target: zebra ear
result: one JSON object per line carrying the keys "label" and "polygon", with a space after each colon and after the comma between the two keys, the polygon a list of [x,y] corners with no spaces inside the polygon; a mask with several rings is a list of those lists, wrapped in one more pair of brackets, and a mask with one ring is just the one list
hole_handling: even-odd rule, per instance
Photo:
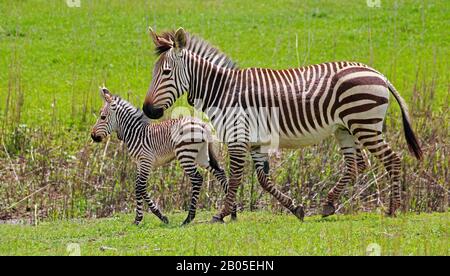
{"label": "zebra ear", "polygon": [[174,44],[175,42],[175,48],[177,49],[181,49],[185,47],[187,39],[186,34],[183,28],[180,27],[176,32],[175,35],[175,39]]}
{"label": "zebra ear", "polygon": [[164,38],[163,36],[160,36],[156,34],[150,26],[149,28],[150,36],[151,36],[154,43],[157,49],[160,48],[164,51],[169,50],[167,49],[173,47],[173,43],[172,40]]}
{"label": "zebra ear", "polygon": [[102,96],[105,101],[105,102],[110,103],[112,102],[112,95],[109,90],[106,87],[102,86],[104,87],[100,87],[101,96]]}
{"label": "zebra ear", "polygon": [[155,45],[156,46],[160,46],[160,42],[159,37],[154,30],[150,27],[148,28],[149,30],[149,32],[152,39]]}

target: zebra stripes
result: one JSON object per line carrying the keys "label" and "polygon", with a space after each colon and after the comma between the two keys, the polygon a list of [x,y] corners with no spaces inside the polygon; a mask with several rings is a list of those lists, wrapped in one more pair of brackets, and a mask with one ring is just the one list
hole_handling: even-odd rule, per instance
{"label": "zebra stripes", "polygon": [[[159,57],[154,69],[152,81],[143,106],[144,113],[151,118],[158,118],[187,90],[189,103],[207,114],[222,140],[228,143],[230,159],[230,171],[229,190],[223,209],[214,217],[214,221],[221,221],[229,214],[234,203],[237,189],[242,179],[246,154],[250,151],[261,186],[272,194],[284,206],[302,220],[303,208],[276,188],[271,181],[269,174],[268,154],[264,148],[268,141],[278,140],[277,146],[281,148],[295,148],[318,143],[334,133],[343,154],[346,168],[341,178],[329,193],[323,209],[323,216],[334,214],[335,209],[334,205],[345,185],[353,182],[358,173],[363,173],[366,165],[361,149],[365,148],[382,162],[387,170],[392,182],[390,207],[387,213],[392,216],[400,205],[400,158],[385,141],[382,134],[382,127],[391,93],[401,107],[406,139],[410,149],[418,159],[422,153],[417,140],[411,128],[406,104],[392,85],[382,74],[364,64],[353,62],[331,62],[284,70],[275,70],[263,68],[240,69],[223,54],[199,38],[185,33],[182,28],[175,32],[166,32],[161,35],[151,32]],[[275,118],[275,124],[267,124],[266,131],[269,137],[265,140],[253,133],[265,123]]]}
{"label": "zebra stripes", "polygon": [[[137,201],[135,224],[139,224],[143,218],[143,205],[144,201],[148,204],[151,211],[164,223],[168,223],[168,218],[164,216],[148,195],[147,190],[147,182],[151,169],[169,162],[176,158],[179,162],[185,173],[189,178],[192,185],[192,191],[191,202],[188,215],[183,224],[187,224],[195,218],[197,202],[204,177],[198,172],[198,165],[207,169],[220,183],[224,191],[228,191],[228,182],[224,171],[217,162],[212,146],[213,137],[209,128],[206,124],[196,119],[184,117],[179,119],[169,120],[156,124],[149,124],[144,114],[129,103],[119,97],[111,95],[107,88],[102,88],[101,93],[104,100],[104,105],[101,110],[99,118],[92,130],[91,137],[96,142],[100,142],[115,131],[119,139],[124,141],[131,156],[137,161],[138,167],[135,188],[135,196]],[[234,205],[232,217],[236,219],[236,209]]]}

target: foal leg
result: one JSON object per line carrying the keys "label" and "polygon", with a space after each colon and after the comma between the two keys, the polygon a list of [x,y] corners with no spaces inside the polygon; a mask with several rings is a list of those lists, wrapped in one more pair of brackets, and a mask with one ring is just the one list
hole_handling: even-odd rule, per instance
{"label": "foal leg", "polygon": [[143,217],[143,201],[145,200],[149,206],[150,210],[162,221],[167,224],[168,222],[167,217],[163,216],[158,208],[150,198],[147,192],[147,182],[149,174],[151,167],[151,162],[143,160],[139,162],[137,175],[136,179],[135,190],[137,206],[136,209],[136,216],[134,224],[138,225],[142,221]]}
{"label": "foal leg", "polygon": [[192,186],[192,190],[191,201],[187,217],[184,221],[182,225],[187,225],[195,218],[196,212],[197,203],[199,195],[203,182],[203,178],[197,169],[197,165],[195,161],[197,155],[199,151],[198,144],[192,144],[188,149],[186,145],[176,150],[176,155],[184,172],[189,178]]}
{"label": "foal leg", "polygon": [[186,176],[187,174],[190,179],[190,180],[192,187],[192,191],[191,202],[189,210],[188,215],[183,224],[184,225],[188,224],[195,218],[196,212],[197,203],[199,195],[203,182],[203,178],[196,168],[195,169],[189,170],[185,170]]}
{"label": "foal leg", "polygon": [[289,210],[298,218],[303,221],[304,214],[303,205],[296,206],[293,200],[288,196],[284,194],[278,189],[274,186],[269,175],[269,170],[268,153],[262,153],[260,147],[253,147],[251,151],[252,160],[254,161],[255,168],[258,180],[263,189],[268,192],[278,200],[283,206]]}
{"label": "foal leg", "polygon": [[159,218],[163,223],[168,224],[169,222],[168,218],[162,214],[158,207],[157,206],[150,197],[148,193],[147,192],[144,196],[144,198],[148,205],[151,212]]}
{"label": "foal leg", "polygon": [[144,194],[146,194],[146,183],[148,178],[148,174],[145,173],[145,170],[141,170],[141,164],[138,165],[138,170],[135,183],[135,190],[136,210],[136,214],[134,222],[135,225],[139,225],[143,218],[143,208]]}
{"label": "foal leg", "polygon": [[[358,151],[357,145],[355,143],[355,139],[350,133],[347,129],[339,129],[335,131],[335,136],[338,142],[341,151],[344,157],[345,167],[344,173],[335,186],[329,191],[326,202],[323,207],[322,214],[323,218],[334,214],[336,209],[334,204],[337,200],[341,194],[345,186],[355,181],[358,171],[357,167]],[[362,153],[360,149],[359,153],[362,158]]]}

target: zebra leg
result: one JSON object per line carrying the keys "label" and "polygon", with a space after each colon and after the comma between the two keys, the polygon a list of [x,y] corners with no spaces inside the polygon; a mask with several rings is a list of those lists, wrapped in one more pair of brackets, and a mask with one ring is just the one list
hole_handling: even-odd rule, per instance
{"label": "zebra leg", "polygon": [[138,167],[138,173],[137,173],[135,189],[137,206],[136,209],[136,216],[134,224],[138,225],[142,221],[143,217],[143,201],[145,200],[149,206],[150,210],[154,214],[162,221],[167,224],[168,222],[168,218],[164,216],[158,208],[150,198],[147,192],[147,182],[150,171],[152,165],[150,161],[144,160],[140,160]]}
{"label": "zebra leg", "polygon": [[187,172],[186,173],[190,179],[190,181],[192,185],[192,191],[191,202],[187,218],[185,220],[182,225],[186,225],[188,224],[195,218],[196,212],[197,203],[199,195],[203,182],[203,178],[199,172],[195,169],[195,171]]}
{"label": "zebra leg", "polygon": [[151,212],[159,218],[163,223],[168,224],[169,222],[168,218],[162,214],[158,207],[156,205],[150,197],[148,193],[145,193],[144,198],[148,205]]}
{"label": "zebra leg", "polygon": [[367,158],[365,154],[362,150],[362,146],[355,138],[356,154],[356,159],[358,175],[363,173],[368,167],[368,163]]}
{"label": "zebra leg", "polygon": [[384,166],[388,173],[391,183],[390,206],[387,212],[387,216],[395,216],[395,211],[400,207],[401,203],[401,189],[400,184],[401,164],[401,160],[397,153],[392,150],[388,144],[384,141],[381,132],[371,135],[367,135],[358,137],[359,140],[369,151],[372,154],[383,163]]}
{"label": "zebra leg", "polygon": [[[191,202],[187,217],[184,221],[182,225],[187,225],[195,218],[196,212],[197,203],[199,195],[203,182],[203,178],[197,169],[197,166],[195,162],[195,156],[184,154],[186,149],[177,152],[177,157],[185,173],[189,177],[192,187],[192,191]],[[191,153],[196,150],[190,150]]]}
{"label": "zebra leg", "polygon": [[339,129],[335,131],[335,136],[338,141],[341,151],[344,157],[345,167],[344,173],[342,177],[338,180],[337,184],[329,191],[326,202],[323,206],[322,213],[322,217],[326,217],[334,214],[336,209],[334,204],[337,200],[341,194],[345,186],[355,181],[357,174],[357,163],[358,149],[355,143],[355,138],[351,135],[349,131],[345,129]]}
{"label": "zebra leg", "polygon": [[[225,194],[229,193],[228,192],[228,180],[225,174],[225,171],[219,167],[214,168],[211,164],[210,166],[207,167],[207,170],[214,175],[214,176],[220,184]],[[237,220],[237,206],[236,202],[234,202],[232,211],[231,212],[231,219],[233,220]]]}
{"label": "zebra leg", "polygon": [[296,206],[293,200],[288,196],[284,194],[278,189],[274,186],[269,175],[269,168],[268,153],[262,153],[260,147],[256,147],[251,149],[251,156],[254,163],[255,168],[258,180],[263,189],[268,192],[278,200],[283,206],[289,210],[298,218],[303,221],[304,217],[304,210],[302,205]]}
{"label": "zebra leg", "polygon": [[235,143],[229,143],[228,148],[230,159],[230,176],[228,190],[225,201],[224,206],[220,212],[213,217],[211,223],[219,222],[224,223],[223,219],[231,213],[236,203],[236,194],[239,186],[242,180],[245,163],[248,150],[248,144],[244,142],[242,143],[237,142]]}
{"label": "zebra leg", "polygon": [[144,197],[147,193],[146,189],[147,187],[146,183],[148,178],[149,171],[142,163],[138,163],[138,170],[135,183],[135,190],[136,210],[136,214],[134,222],[135,225],[139,225],[143,218],[143,205]]}

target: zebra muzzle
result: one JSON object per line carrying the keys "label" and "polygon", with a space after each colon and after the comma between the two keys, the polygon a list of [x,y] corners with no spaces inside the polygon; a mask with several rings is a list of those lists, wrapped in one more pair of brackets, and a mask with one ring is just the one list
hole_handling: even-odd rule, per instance
{"label": "zebra muzzle", "polygon": [[163,115],[164,111],[163,108],[155,108],[153,104],[144,103],[143,107],[143,111],[145,115],[151,119],[160,119]]}
{"label": "zebra muzzle", "polygon": [[94,142],[98,142],[97,143],[102,141],[102,137],[100,136],[98,136],[93,133],[91,133],[91,137]]}

